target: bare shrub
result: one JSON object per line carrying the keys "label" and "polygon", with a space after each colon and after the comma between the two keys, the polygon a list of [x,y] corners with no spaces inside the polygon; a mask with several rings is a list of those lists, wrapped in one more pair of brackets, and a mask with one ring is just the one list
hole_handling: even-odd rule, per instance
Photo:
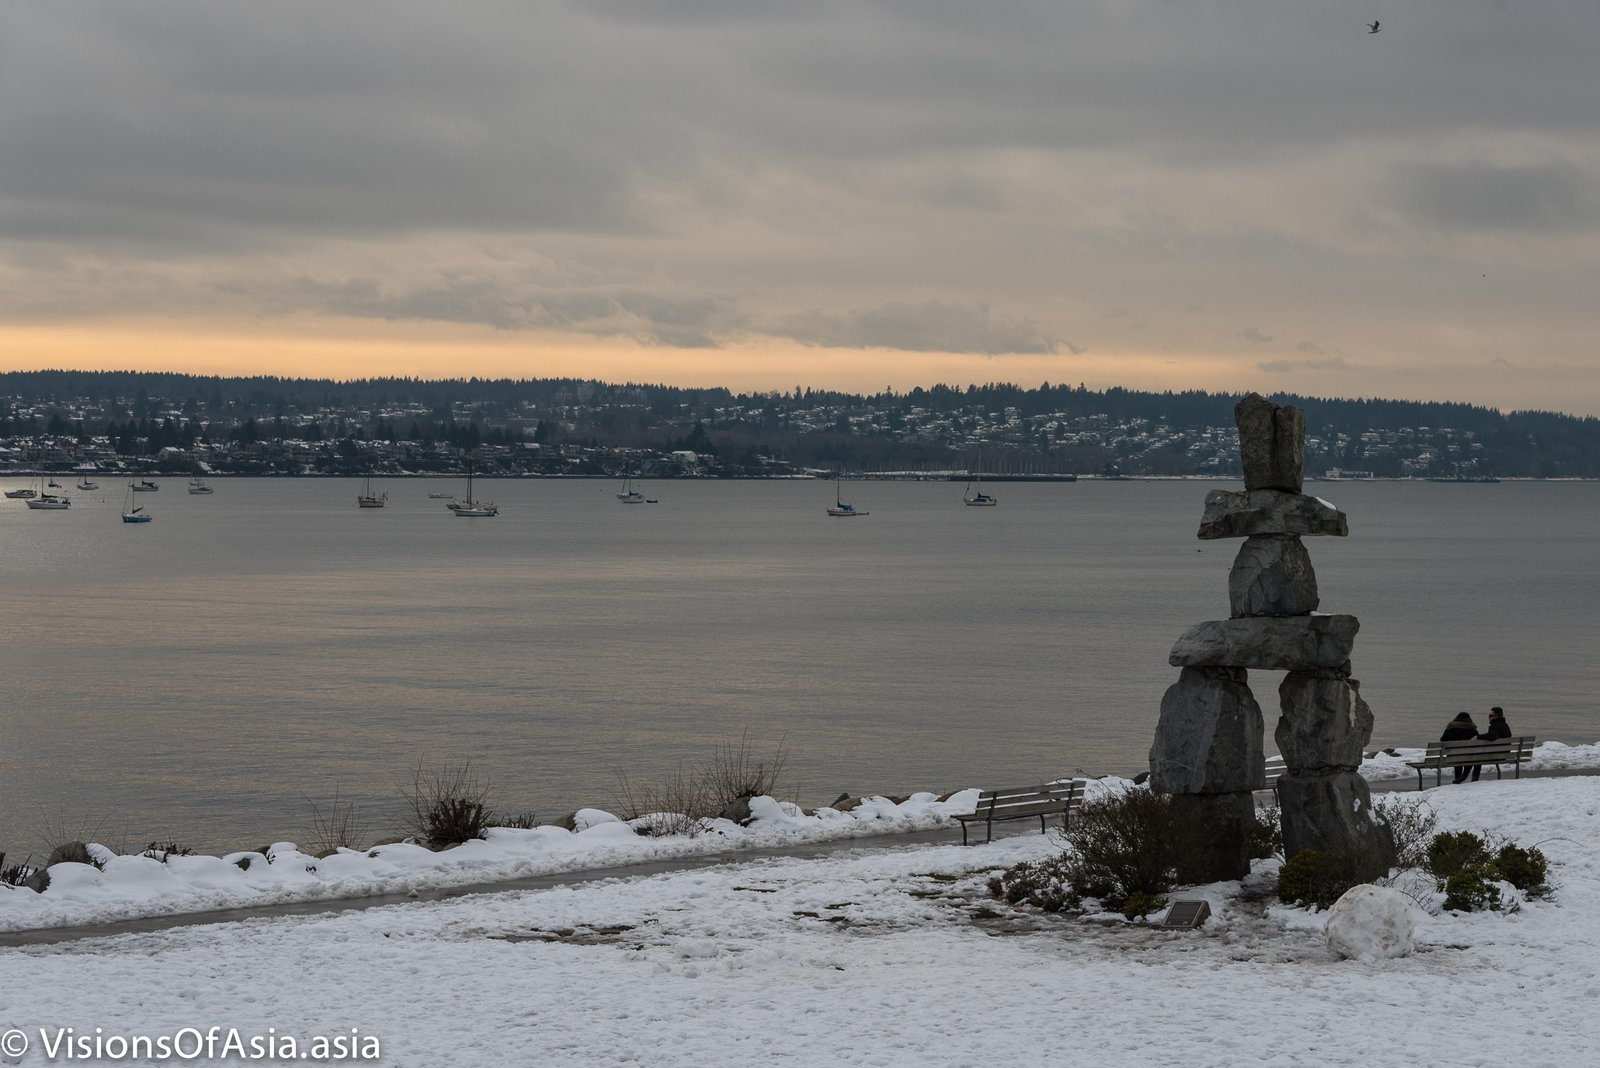
{"label": "bare shrub", "polygon": [[536,815],[533,811],[527,811],[518,814],[496,817],[494,822],[494,826],[516,829],[531,829],[538,826]]}
{"label": "bare shrub", "polygon": [[739,799],[760,796],[774,796],[787,762],[785,743],[782,738],[768,755],[758,755],[751,742],[748,729],[744,729],[737,743],[724,743],[714,746],[711,758],[702,771],[709,803],[719,812]]}
{"label": "bare shrub", "polygon": [[1377,817],[1387,823],[1393,836],[1395,852],[1394,865],[1399,868],[1426,868],[1429,844],[1434,836],[1438,820],[1437,814],[1424,800],[1407,798],[1396,795],[1387,795],[1374,799],[1374,807]]}
{"label": "bare shrub", "polygon": [[704,821],[720,812],[720,806],[715,805],[702,770],[680,764],[657,784],[645,785],[636,782],[620,771],[615,798],[621,815],[626,820],[635,823],[638,831],[651,837],[674,836],[696,837],[704,828]]}
{"label": "bare shrub", "polygon": [[0,852],[0,886],[15,887],[22,886],[33,875],[35,870],[31,863],[32,859],[31,855],[23,862],[10,865],[5,864],[6,853]]}
{"label": "bare shrub", "polygon": [[1100,898],[1110,907],[1118,907],[1135,893],[1158,897],[1170,891],[1193,843],[1201,839],[1193,820],[1167,795],[1144,789],[1137,789],[1086,804],[1074,817],[1064,837],[1071,850],[1074,886],[1083,896]]}
{"label": "bare shrub", "polygon": [[140,854],[146,858],[158,860],[165,864],[170,856],[189,856],[194,855],[194,850],[175,841],[170,839],[166,841],[151,841]]}
{"label": "bare shrub", "polygon": [[1039,862],[1023,862],[989,881],[992,894],[1014,903],[1026,903],[1051,911],[1079,909],[1084,898],[1096,899],[1111,909],[1129,908],[1134,916],[1149,912],[1176,883],[1176,875],[1201,837],[1195,820],[1166,795],[1135,788],[1119,795],[1090,802],[1074,814],[1070,827],[1062,834],[1067,850],[1058,857]]}
{"label": "bare shrub", "polygon": [[482,837],[493,817],[487,803],[492,793],[492,784],[487,776],[481,776],[471,763],[427,767],[420,760],[414,770],[412,786],[400,790],[407,804],[406,828],[419,840],[434,848],[457,844]]}
{"label": "bare shrub", "polygon": [[349,799],[342,799],[337,788],[325,808],[308,799],[312,812],[313,827],[308,836],[308,845],[314,854],[330,853],[340,848],[361,849],[368,838],[367,824],[357,803]]}

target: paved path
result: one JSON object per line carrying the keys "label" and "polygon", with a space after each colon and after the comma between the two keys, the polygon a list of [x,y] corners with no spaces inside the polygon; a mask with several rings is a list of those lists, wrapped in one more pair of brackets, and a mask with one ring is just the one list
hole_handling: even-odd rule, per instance
{"label": "paved path", "polygon": [[[859,849],[894,849],[958,843],[961,839],[958,826],[937,830],[875,835],[772,847],[737,849],[700,856],[646,861],[631,865],[567,872],[404,894],[389,894],[332,900],[252,906],[206,912],[188,913],[106,923],[0,933],[0,948],[49,945],[86,939],[155,932],[182,927],[260,919],[318,915],[423,901],[438,901],[479,894],[537,890],[615,878],[628,878],[703,868],[764,858],[821,856]],[[1414,779],[1370,783],[1373,792],[1415,791]],[[1600,774],[1600,768],[1547,771],[1524,770],[1523,777]],[[996,838],[1030,833],[1031,821],[1019,821],[996,829]]]}

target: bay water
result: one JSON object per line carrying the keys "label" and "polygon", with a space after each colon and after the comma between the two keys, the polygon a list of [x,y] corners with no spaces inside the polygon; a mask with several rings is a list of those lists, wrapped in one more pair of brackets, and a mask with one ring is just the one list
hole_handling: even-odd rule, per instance
{"label": "bay water", "polygon": [[[52,839],[88,837],[126,848],[169,839],[211,852],[307,838],[314,804],[355,801],[374,837],[393,832],[414,768],[469,762],[492,781],[494,808],[551,820],[579,806],[613,807],[622,777],[645,787],[743,737],[758,757],[782,745],[788,762],[780,793],[809,807],[851,794],[1022,784],[1068,774],[1132,773],[1145,768],[1174,639],[1192,623],[1228,616],[1227,574],[1238,544],[1194,538],[1205,492],[1238,483],[1130,481],[990,485],[999,508],[964,508],[961,483],[847,481],[841,489],[867,517],[827,518],[836,487],[820,481],[644,483],[658,504],[621,505],[616,484],[584,480],[479,481],[474,489],[500,504],[498,518],[457,519],[427,493],[465,489],[450,480],[386,480],[387,508],[358,510],[359,479],[213,479],[214,495],[192,496],[173,478],[140,499],[155,521],[123,525],[120,481],[75,497],[70,512],[37,512],[4,500],[0,515],[0,849],[18,859]],[[1456,713],[1503,705],[1515,731],[1577,743],[1600,738],[1594,679],[1600,582],[1600,483],[1308,483],[1351,517],[1349,539],[1308,539],[1325,610],[1359,616],[1354,671],[1377,718],[1373,746],[1424,744]],[[1271,730],[1279,675],[1251,672]]]}

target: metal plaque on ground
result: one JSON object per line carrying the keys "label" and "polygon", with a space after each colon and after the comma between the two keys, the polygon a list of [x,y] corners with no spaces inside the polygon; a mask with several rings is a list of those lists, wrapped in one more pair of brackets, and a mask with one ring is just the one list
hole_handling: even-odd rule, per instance
{"label": "metal plaque on ground", "polygon": [[1199,927],[1211,914],[1208,902],[1204,900],[1184,900],[1173,902],[1160,927],[1165,928],[1190,929]]}

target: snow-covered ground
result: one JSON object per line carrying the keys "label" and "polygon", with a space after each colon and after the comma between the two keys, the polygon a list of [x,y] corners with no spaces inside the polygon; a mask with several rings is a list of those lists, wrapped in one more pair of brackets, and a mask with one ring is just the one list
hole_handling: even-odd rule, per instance
{"label": "snow-covered ground", "polygon": [[[884,798],[868,798],[849,813],[823,808],[808,816],[792,805],[757,798],[749,826],[713,820],[704,834],[694,837],[644,837],[606,812],[580,810],[577,832],[554,827],[492,829],[486,838],[437,853],[417,845],[397,844],[315,858],[288,842],[274,844],[269,853],[234,853],[223,857],[118,855],[96,844],[90,849],[98,865],[64,864],[52,867],[50,886],[43,894],[0,887],[0,931],[94,923],[231,908],[408,893],[740,850],[955,826],[952,814],[972,811],[978,792],[972,788],[939,802],[933,794],[918,794],[898,804]],[[1600,768],[1600,744],[1573,746],[1552,742],[1539,746],[1532,769]],[[1368,781],[1415,778],[1405,761],[1419,759],[1424,751],[1402,749],[1368,758],[1361,770]],[[1119,787],[1120,779],[1091,783],[1091,790]]]}
{"label": "snow-covered ground", "polygon": [[1323,945],[1320,916],[1282,907],[1229,883],[1200,888],[1214,912],[1203,930],[1181,932],[1016,911],[990,900],[983,887],[991,869],[1054,851],[1045,835],[1016,836],[982,846],[861,847],[822,858],[754,859],[690,871],[324,915],[214,925],[0,952],[0,1043],[29,1043],[21,1064],[49,1064],[41,1045],[68,1029],[112,1060],[121,1041],[177,1036],[191,1047],[215,1026],[218,1052],[231,1033],[282,1053],[288,1039],[352,1035],[392,1065],[666,1066],[851,1065],[1283,1066],[1494,1065],[1573,1067],[1590,1063],[1600,992],[1600,776],[1485,781],[1417,793],[1439,813],[1441,829],[1488,829],[1548,854],[1554,893],[1511,914],[1414,914],[1418,951],[1408,957],[1371,963],[1336,959]]}

